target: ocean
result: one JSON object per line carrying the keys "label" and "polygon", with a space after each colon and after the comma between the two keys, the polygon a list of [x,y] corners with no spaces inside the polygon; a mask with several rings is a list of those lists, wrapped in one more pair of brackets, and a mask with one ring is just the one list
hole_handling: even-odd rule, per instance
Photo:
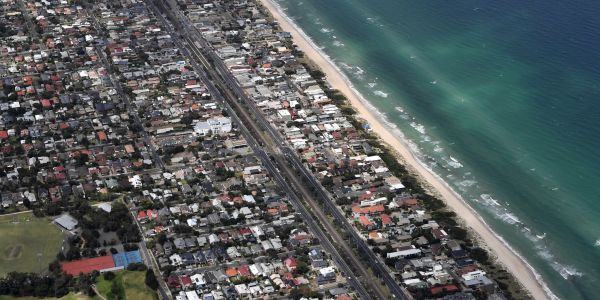
{"label": "ocean", "polygon": [[560,0],[532,1],[513,0],[417,1],[393,0],[276,0],[286,13],[348,76],[355,87],[410,144],[421,160],[444,179],[472,206],[477,210],[491,227],[531,264],[555,296],[564,299],[598,299],[600,291],[600,158],[598,154],[600,143],[600,2],[589,0],[564,1]]}

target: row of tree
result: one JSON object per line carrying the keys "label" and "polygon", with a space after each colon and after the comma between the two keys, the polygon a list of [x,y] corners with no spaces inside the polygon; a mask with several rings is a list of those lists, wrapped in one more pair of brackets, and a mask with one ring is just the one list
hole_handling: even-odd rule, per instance
{"label": "row of tree", "polygon": [[69,275],[61,273],[52,273],[48,275],[43,275],[32,273],[25,273],[11,272],[5,277],[0,279],[0,295],[11,295],[17,297],[33,296],[41,298],[48,297],[55,297],[59,298],[66,295],[71,291],[76,291],[84,293],[90,296],[96,295],[90,286],[95,282],[97,273],[79,276],[77,280]]}

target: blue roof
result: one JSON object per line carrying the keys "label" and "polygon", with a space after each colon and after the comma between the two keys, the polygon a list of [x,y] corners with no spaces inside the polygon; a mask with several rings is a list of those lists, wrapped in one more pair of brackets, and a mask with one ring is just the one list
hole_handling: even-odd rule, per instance
{"label": "blue roof", "polygon": [[113,255],[112,257],[116,267],[121,267],[127,268],[128,265],[134,263],[141,263],[142,261],[140,253],[138,250],[134,250],[136,251],[131,251],[118,253]]}

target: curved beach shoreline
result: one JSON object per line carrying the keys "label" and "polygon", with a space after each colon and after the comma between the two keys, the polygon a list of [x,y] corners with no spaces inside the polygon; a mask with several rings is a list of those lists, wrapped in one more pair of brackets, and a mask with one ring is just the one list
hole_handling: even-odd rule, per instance
{"label": "curved beach shoreline", "polygon": [[276,2],[272,0],[259,0],[271,13],[278,22],[282,29],[291,33],[295,43],[313,62],[317,64],[326,75],[329,83],[345,95],[357,112],[359,117],[369,123],[370,127],[390,148],[395,150],[402,162],[418,175],[421,180],[438,194],[452,210],[454,210],[466,225],[479,236],[479,240],[483,242],[487,247],[493,251],[492,255],[496,256],[499,262],[504,265],[529,292],[534,299],[544,299],[557,298],[543,283],[539,274],[499,236],[494,232],[475,210],[466,203],[447,183],[418,160],[405,142],[395,134],[381,119],[377,117],[364,99],[352,86],[348,79],[341,71],[284,13]]}

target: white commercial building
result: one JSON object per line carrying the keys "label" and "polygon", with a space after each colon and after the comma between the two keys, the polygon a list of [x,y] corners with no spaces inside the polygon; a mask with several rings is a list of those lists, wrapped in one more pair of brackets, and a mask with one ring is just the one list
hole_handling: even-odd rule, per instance
{"label": "white commercial building", "polygon": [[195,133],[201,136],[205,136],[211,132],[214,134],[219,134],[228,133],[232,130],[232,126],[231,119],[227,117],[214,117],[207,120],[203,122],[199,122],[195,124],[194,129]]}

